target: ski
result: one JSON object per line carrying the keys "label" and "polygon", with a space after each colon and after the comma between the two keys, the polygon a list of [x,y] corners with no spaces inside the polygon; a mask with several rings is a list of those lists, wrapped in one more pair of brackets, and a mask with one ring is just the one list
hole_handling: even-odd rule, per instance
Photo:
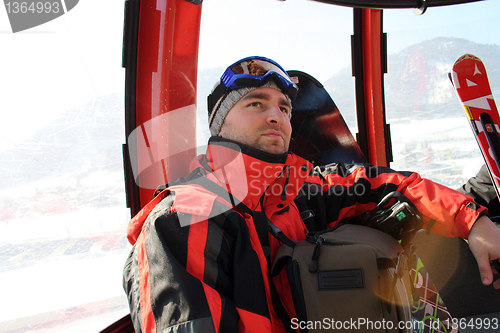
{"label": "ski", "polygon": [[500,132],[500,118],[491,90],[485,67],[482,61],[476,56],[469,54],[465,54],[456,61],[453,66],[449,77],[456,92],[464,108],[474,135],[479,146],[486,163],[498,197],[500,198],[500,138],[498,132]]}

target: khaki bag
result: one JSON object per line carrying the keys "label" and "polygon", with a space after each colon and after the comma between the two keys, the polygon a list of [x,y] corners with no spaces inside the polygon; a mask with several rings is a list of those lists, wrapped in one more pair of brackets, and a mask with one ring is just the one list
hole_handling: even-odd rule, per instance
{"label": "khaki bag", "polygon": [[360,225],[340,224],[333,228],[320,232],[308,234],[306,239],[293,246],[282,244],[272,266],[272,276],[276,276],[285,268],[291,287],[297,318],[291,318],[291,328],[303,332],[323,332],[327,330],[365,332],[411,332],[412,285],[409,272],[411,265],[410,259],[396,239],[381,231]]}

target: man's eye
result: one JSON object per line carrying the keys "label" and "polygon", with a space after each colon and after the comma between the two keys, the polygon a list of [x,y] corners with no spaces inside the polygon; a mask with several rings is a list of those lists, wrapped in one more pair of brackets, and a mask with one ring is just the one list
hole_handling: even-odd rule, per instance
{"label": "man's eye", "polygon": [[289,109],[285,107],[281,107],[281,111],[286,115],[289,115],[290,114],[290,110]]}
{"label": "man's eye", "polygon": [[249,105],[255,107],[259,107],[261,105],[260,102],[253,102]]}

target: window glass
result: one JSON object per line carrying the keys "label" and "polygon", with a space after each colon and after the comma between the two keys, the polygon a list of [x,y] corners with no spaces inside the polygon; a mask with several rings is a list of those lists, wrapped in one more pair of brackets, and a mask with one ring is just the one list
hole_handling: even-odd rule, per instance
{"label": "window glass", "polygon": [[28,30],[12,33],[6,10],[0,8],[0,67],[0,108],[2,117],[0,125],[0,279],[2,283],[0,309],[0,332],[98,332],[129,312],[121,284],[121,272],[129,250],[125,236],[125,229],[130,216],[125,200],[121,146],[124,142],[124,70],[121,65],[124,1],[94,1],[81,2],[65,14],[51,21]]}
{"label": "window glass", "polygon": [[391,124],[391,133],[394,157],[394,162],[390,164],[394,169],[417,171],[423,176],[443,184],[456,188],[476,173],[484,162],[467,120],[465,113],[448,78],[453,63],[462,55],[468,53],[478,56],[485,63],[494,97],[499,97],[500,83],[498,56],[500,40],[499,30],[500,14],[500,1],[481,1],[457,6],[437,7],[430,8],[422,15],[416,15],[410,10],[384,10],[384,30],[387,34],[388,44],[388,73],[385,77],[385,97],[387,112],[387,122]]}

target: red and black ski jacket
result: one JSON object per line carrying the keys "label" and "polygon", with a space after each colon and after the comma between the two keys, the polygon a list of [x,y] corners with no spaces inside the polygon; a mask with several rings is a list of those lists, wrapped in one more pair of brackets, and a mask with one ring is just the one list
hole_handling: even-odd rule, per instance
{"label": "red and black ski jacket", "polygon": [[[136,332],[285,332],[285,327],[274,311],[266,257],[254,221],[259,214],[264,214],[292,240],[303,240],[308,230],[331,227],[346,218],[356,216],[373,209],[386,194],[396,190],[414,202],[424,219],[424,228],[432,227],[432,231],[448,237],[458,236],[466,238],[473,224],[486,209],[474,203],[470,197],[408,172],[399,173],[390,169],[368,165],[348,165],[340,164],[314,169],[310,163],[294,154],[274,155],[220,138],[211,138],[206,155],[199,156],[191,165],[191,173],[184,179],[169,185],[132,219],[127,230],[129,241],[134,245],[124,269],[124,284]],[[295,312],[286,276],[278,275],[273,281],[288,316],[294,319]],[[233,194],[228,197],[220,196],[203,186],[199,179],[205,179],[217,184]],[[280,244],[272,235],[269,239],[270,257],[273,261]],[[257,214],[245,213],[231,200],[233,196]]]}

